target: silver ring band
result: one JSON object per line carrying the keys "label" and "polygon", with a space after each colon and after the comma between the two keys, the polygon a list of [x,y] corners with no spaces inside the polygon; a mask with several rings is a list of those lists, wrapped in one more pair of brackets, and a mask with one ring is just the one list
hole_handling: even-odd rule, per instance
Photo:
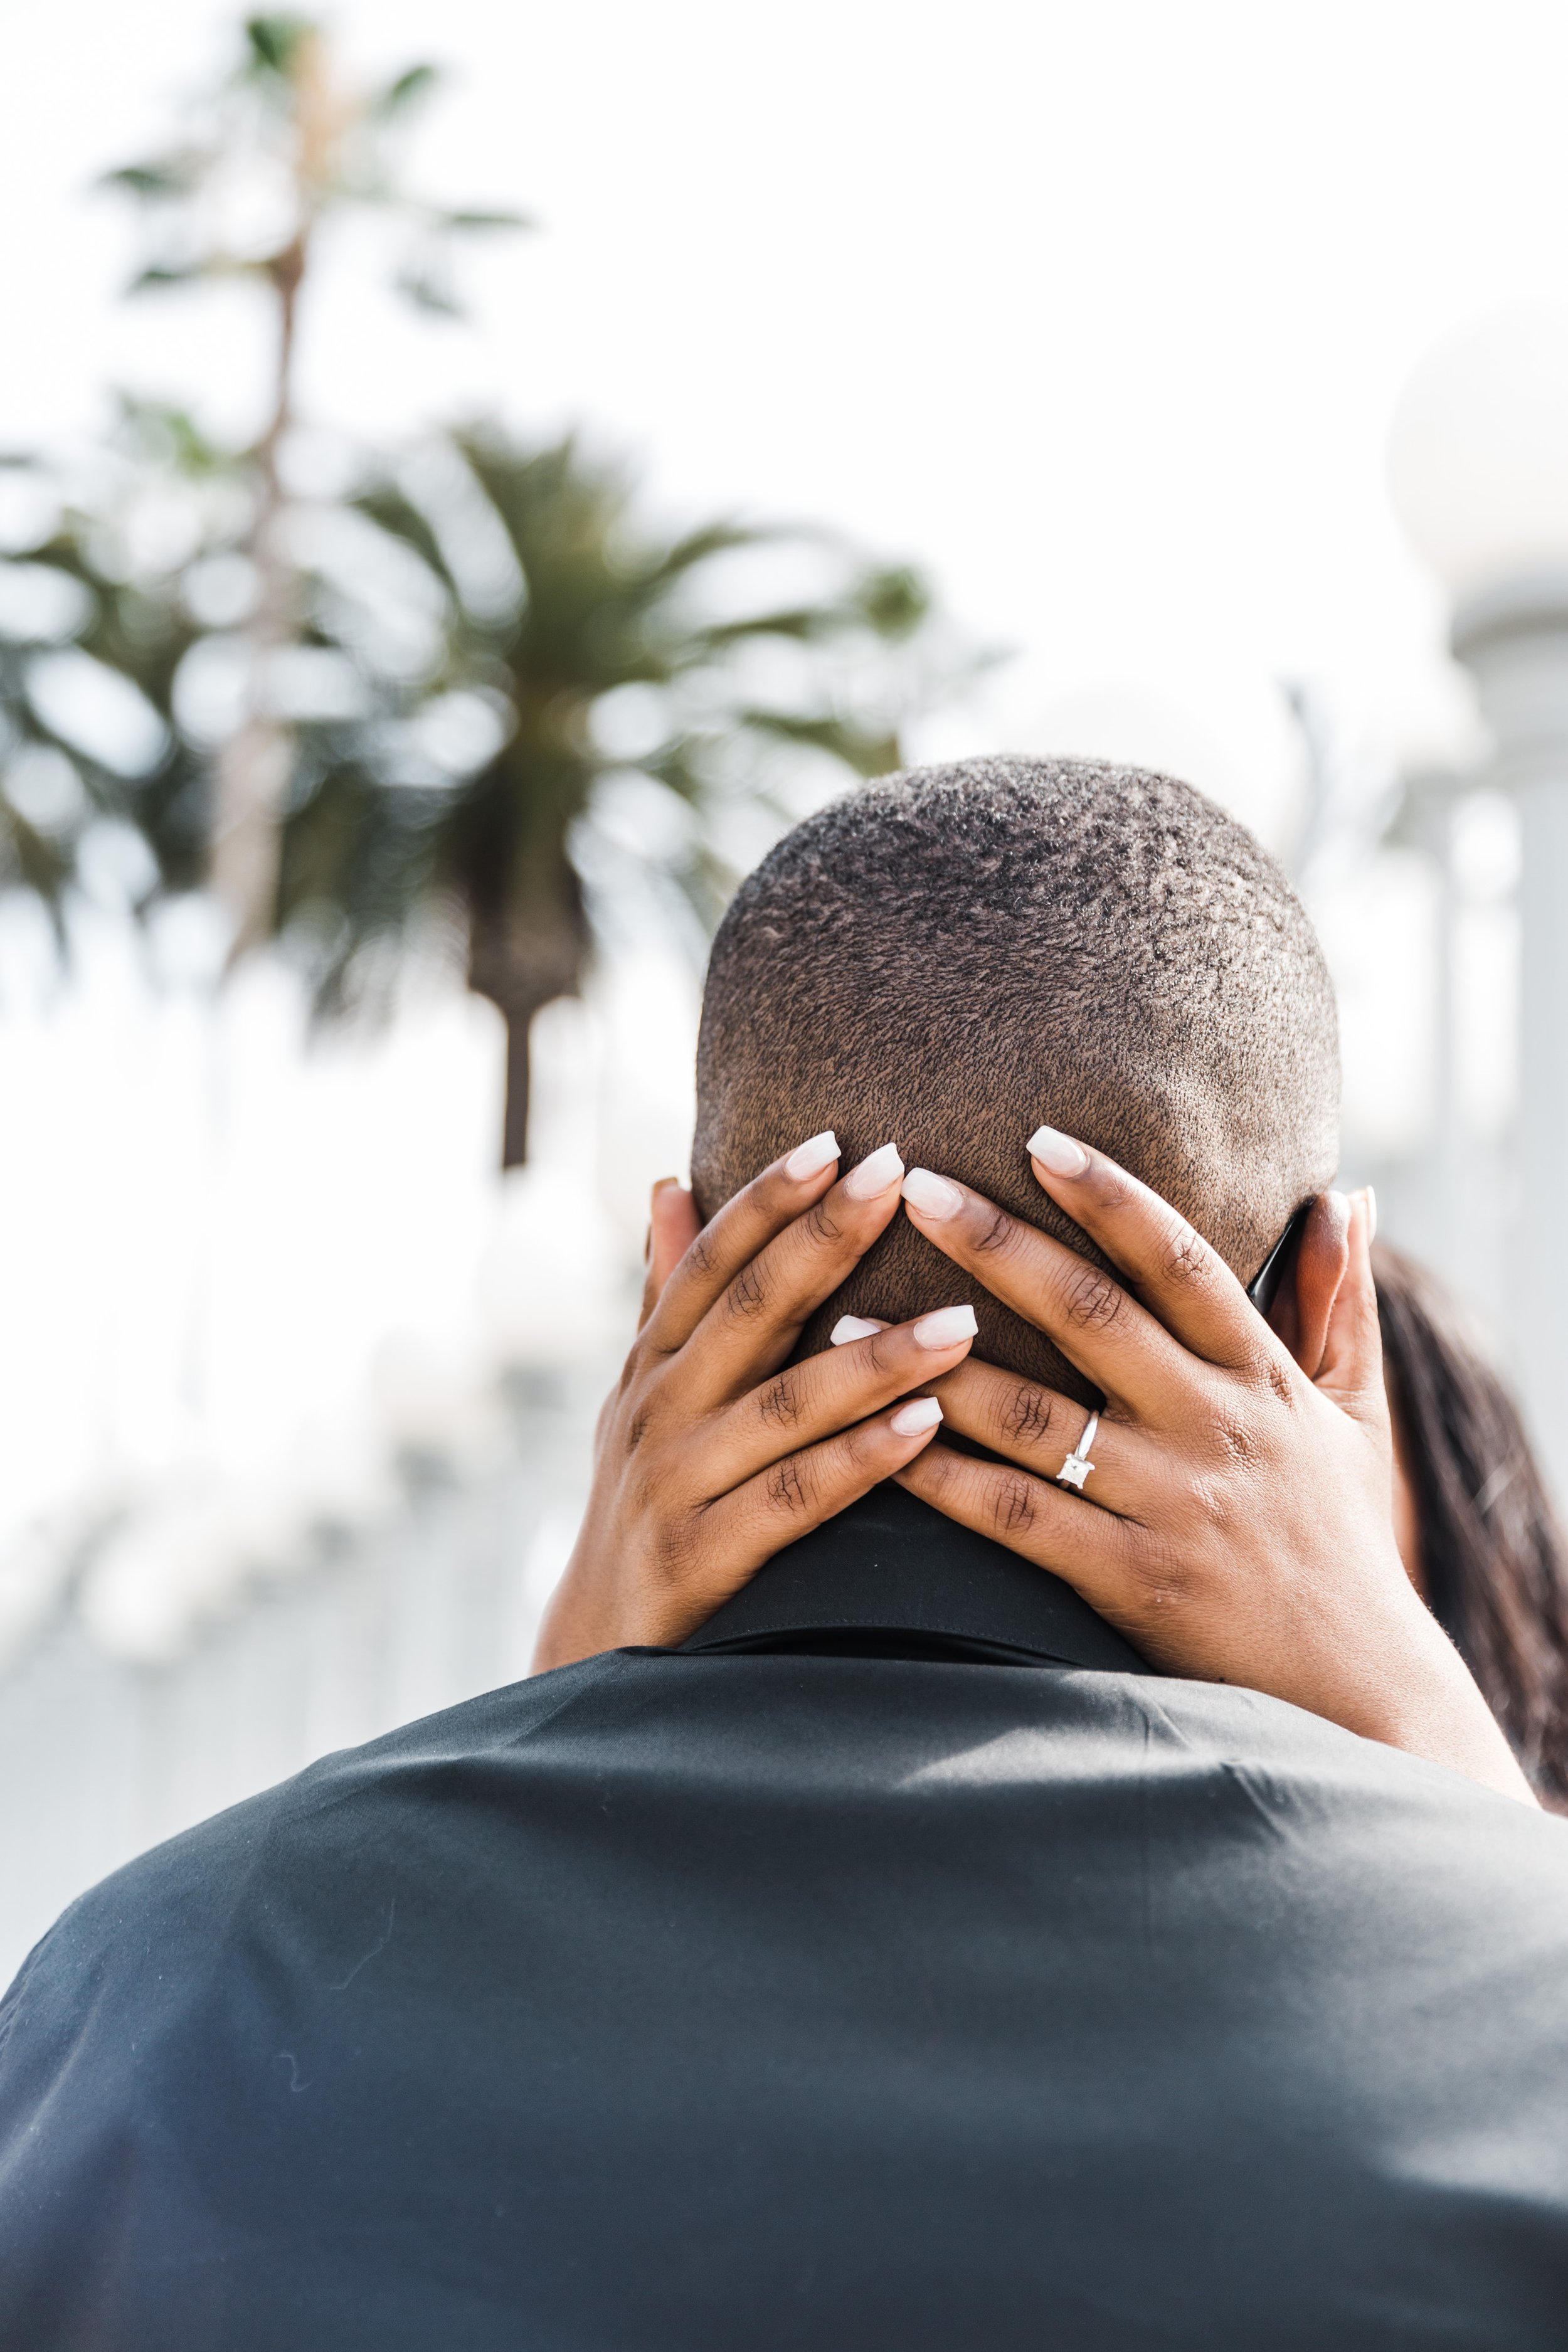
{"label": "silver ring band", "polygon": [[1056,1481],[1059,1485],[1071,1487],[1081,1492],[1087,1476],[1096,1466],[1089,1455],[1099,1427],[1100,1416],[1098,1412],[1091,1412],[1077,1445],[1065,1461]]}

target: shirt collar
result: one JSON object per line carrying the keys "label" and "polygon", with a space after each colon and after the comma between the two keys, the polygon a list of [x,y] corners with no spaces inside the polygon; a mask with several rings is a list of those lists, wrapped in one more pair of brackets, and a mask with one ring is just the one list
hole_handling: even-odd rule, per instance
{"label": "shirt collar", "polygon": [[683,1645],[687,1652],[733,1653],[817,1643],[828,1647],[835,1636],[884,1636],[1001,1662],[1067,1665],[1141,1674],[1151,1672],[1131,1646],[1064,1581],[1027,1562],[1000,1544],[963,1528],[895,1485],[885,1484],[771,1559]]}

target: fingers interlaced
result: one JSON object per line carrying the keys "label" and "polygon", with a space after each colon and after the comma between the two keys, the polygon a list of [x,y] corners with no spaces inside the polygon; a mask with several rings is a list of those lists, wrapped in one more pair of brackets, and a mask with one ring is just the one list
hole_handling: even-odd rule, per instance
{"label": "fingers interlaced", "polygon": [[721,1557],[744,1562],[746,1572],[843,1509],[909,1464],[928,1446],[941,1416],[932,1401],[921,1400],[878,1415],[816,1444],[785,1455],[723,1496],[705,1515]]}
{"label": "fingers interlaced", "polygon": [[1150,1411],[1167,1403],[1184,1378],[1185,1351],[1114,1277],[968,1188],[917,1169],[904,1180],[905,1207],[920,1231],[1025,1320],[1046,1332],[1071,1362],[1107,1393]]}
{"label": "fingers interlaced", "polygon": [[1110,1511],[1088,1509],[1078,1497],[1015,1466],[984,1462],[934,1443],[896,1475],[897,1482],[953,1519],[1065,1579],[1095,1607],[1120,1597],[1124,1582],[1130,1533],[1127,1523]]}
{"label": "fingers interlaced", "polygon": [[710,1492],[717,1494],[798,1449],[846,1429],[951,1370],[967,1354],[975,1332],[975,1318],[968,1306],[942,1309],[784,1368],[734,1402],[705,1426],[701,1442],[701,1469]]}
{"label": "fingers interlaced", "polygon": [[[1068,1458],[1079,1451],[1091,1418],[1086,1407],[1031,1381],[971,1357],[942,1379],[935,1388],[948,1427],[1038,1477],[1056,1482]],[[1128,1424],[1098,1417],[1092,1445],[1093,1468],[1080,1491],[1087,1501],[1105,1509],[1137,1516],[1159,1471],[1157,1455],[1142,1433]]]}

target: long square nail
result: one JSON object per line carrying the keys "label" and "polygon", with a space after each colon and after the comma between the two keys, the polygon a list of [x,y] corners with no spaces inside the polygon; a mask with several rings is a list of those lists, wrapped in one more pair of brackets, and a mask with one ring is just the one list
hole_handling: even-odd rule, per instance
{"label": "long square nail", "polygon": [[891,1418],[890,1426],[893,1432],[900,1435],[919,1433],[939,1424],[942,1419],[942,1405],[934,1399],[915,1399],[900,1408]]}
{"label": "long square nail", "polygon": [[842,1346],[873,1335],[887,1328],[887,1324],[875,1319],[845,1315],[837,1322],[829,1335],[830,1344],[836,1347]]}
{"label": "long square nail", "polygon": [[1037,1160],[1051,1173],[1062,1178],[1075,1178],[1082,1175],[1089,1165],[1089,1154],[1079,1142],[1047,1125],[1042,1125],[1030,1136],[1026,1148],[1031,1157]]}
{"label": "long square nail", "polygon": [[855,1168],[844,1181],[846,1195],[858,1200],[872,1199],[888,1191],[901,1179],[904,1173],[904,1164],[895,1144],[890,1141],[871,1153]]}
{"label": "long square nail", "polygon": [[817,1174],[839,1157],[839,1147],[835,1131],[826,1130],[806,1140],[794,1150],[784,1160],[784,1174],[793,1181],[804,1181]]}
{"label": "long square nail", "polygon": [[932,1349],[948,1348],[977,1335],[977,1321],[972,1306],[963,1304],[931,1312],[912,1325],[912,1336],[920,1346]]}
{"label": "long square nail", "polygon": [[921,1213],[933,1220],[946,1219],[956,1214],[962,1207],[963,1196],[958,1188],[945,1179],[925,1169],[917,1168],[910,1171],[903,1180],[901,1190],[904,1200]]}

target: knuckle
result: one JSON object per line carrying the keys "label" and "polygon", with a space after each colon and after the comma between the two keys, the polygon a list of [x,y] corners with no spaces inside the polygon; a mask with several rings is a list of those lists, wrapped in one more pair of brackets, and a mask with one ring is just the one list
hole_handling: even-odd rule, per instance
{"label": "knuckle", "polygon": [[705,1278],[714,1271],[714,1250],[710,1228],[703,1228],[689,1245],[686,1255],[686,1265],[689,1271]]}
{"label": "knuckle", "polygon": [[645,1405],[634,1411],[626,1431],[626,1451],[628,1455],[635,1454],[644,1442],[651,1423],[652,1414]]}
{"label": "knuckle", "polygon": [[1189,1477],[1183,1485],[1180,1512],[1190,1528],[1195,1522],[1208,1534],[1223,1538],[1234,1525],[1237,1515],[1236,1501],[1224,1476],[1208,1476],[1199,1473]]}
{"label": "knuckle", "polygon": [[1026,1531],[1034,1526],[1038,1511],[1037,1489],[1027,1477],[1004,1475],[997,1480],[993,1491],[992,1505],[993,1521],[1000,1534],[1015,1536]]}
{"label": "knuckle", "polygon": [[731,1284],[726,1295],[729,1312],[739,1320],[751,1320],[763,1312],[768,1305],[770,1287],[758,1262],[754,1261],[742,1268]]}
{"label": "knuckle", "polygon": [[802,1516],[810,1509],[813,1493],[813,1481],[800,1457],[793,1457],[772,1466],[767,1475],[766,1486],[769,1500],[776,1509],[793,1516]]}
{"label": "knuckle", "polygon": [[1055,1416],[1050,1398],[1032,1382],[1023,1381],[1013,1389],[1000,1412],[999,1426],[1002,1435],[1010,1443],[1029,1446],[1039,1445],[1050,1433]]}
{"label": "knuckle", "polygon": [[1256,1464],[1261,1452],[1258,1433],[1247,1415],[1233,1408],[1218,1412],[1212,1425],[1212,1436],[1226,1464],[1232,1468],[1247,1469]]}
{"label": "knuckle", "polygon": [[1085,1263],[1066,1278],[1063,1295],[1063,1310],[1068,1322],[1080,1330],[1100,1331],[1110,1329],[1117,1322],[1124,1307],[1124,1295],[1108,1273]]}
{"label": "knuckle", "polygon": [[1237,1375],[1248,1391],[1293,1410],[1298,1402],[1291,1367],[1274,1349],[1259,1344],[1237,1369]]}
{"label": "knuckle", "polygon": [[1125,1558],[1126,1570],[1137,1592],[1140,1614],[1156,1621],[1180,1612],[1191,1600],[1194,1581],[1189,1560],[1184,1549],[1163,1538],[1146,1534],[1142,1540],[1128,1544]]}
{"label": "knuckle", "polygon": [[803,1408],[798,1380],[786,1371],[766,1384],[758,1395],[758,1412],[765,1425],[782,1428],[793,1427],[798,1421]]}
{"label": "knuckle", "polygon": [[1165,1234],[1161,1249],[1160,1271],[1163,1278],[1171,1284],[1195,1286],[1207,1284],[1211,1277],[1212,1268],[1207,1248],[1193,1226],[1178,1219]]}
{"label": "knuckle", "polygon": [[844,1228],[828,1204],[832,1197],[830,1193],[813,1206],[801,1221],[807,1240],[815,1244],[834,1245],[844,1238]]}
{"label": "knuckle", "polygon": [[978,1256],[1004,1256],[1016,1246],[1018,1235],[1016,1221],[1002,1209],[987,1203],[972,1237],[971,1246]]}
{"label": "knuckle", "polygon": [[1112,1210],[1121,1207],[1136,1197],[1136,1187],[1125,1171],[1111,1162],[1097,1157],[1092,1170],[1091,1180],[1092,1197],[1098,1207]]}
{"label": "knuckle", "polygon": [[879,1463],[885,1458],[887,1440],[885,1431],[876,1423],[861,1423],[847,1431],[837,1442],[837,1451],[840,1461],[858,1475],[870,1463]]}
{"label": "knuckle", "polygon": [[652,1566],[656,1576],[666,1585],[679,1585],[689,1576],[698,1549],[699,1531],[695,1521],[685,1513],[667,1519],[660,1524],[652,1550]]}
{"label": "knuckle", "polygon": [[961,1470],[960,1457],[940,1442],[927,1446],[916,1458],[912,1466],[927,1485],[931,1495],[952,1491]]}

